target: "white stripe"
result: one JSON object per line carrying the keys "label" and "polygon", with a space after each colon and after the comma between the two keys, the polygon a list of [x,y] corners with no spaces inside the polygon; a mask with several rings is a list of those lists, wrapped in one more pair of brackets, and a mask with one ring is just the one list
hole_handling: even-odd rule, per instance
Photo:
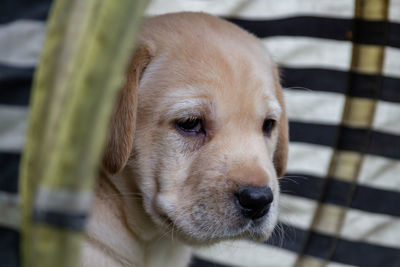
{"label": "white stripe", "polygon": [[391,22],[400,23],[400,0],[390,0],[389,11],[389,19]]}
{"label": "white stripe", "polygon": [[92,196],[90,192],[77,192],[64,189],[52,189],[41,187],[37,192],[35,198],[35,209],[42,211],[52,211],[73,214],[87,213],[90,209],[91,205]]}
{"label": "white stripe", "polygon": [[8,227],[13,229],[18,230],[20,225],[20,211],[19,200],[18,195],[0,191],[0,225]]}
{"label": "white stripe", "polygon": [[290,67],[304,68],[306,67],[325,68],[337,70],[347,71],[350,69],[352,49],[352,42],[331,40],[307,37],[285,37],[279,36],[261,39],[263,43],[277,63]]}
{"label": "white stripe", "polygon": [[349,265],[340,263],[330,262],[325,266],[328,267],[358,267],[355,265]]}
{"label": "white stripe", "polygon": [[26,125],[28,110],[26,107],[20,107],[12,106],[0,105],[0,151],[5,152],[20,152],[23,146],[25,138]]}
{"label": "white stripe", "polygon": [[304,90],[296,90],[286,89],[284,92],[286,110],[289,120],[294,120],[304,122],[331,124],[338,124],[340,123],[345,100],[345,95],[335,93]]}
{"label": "white stripe", "polygon": [[18,67],[31,67],[36,65],[42,46],[45,34],[45,23],[43,22],[26,20],[20,20],[0,26],[0,63],[12,65]]}
{"label": "white stripe", "polygon": [[383,72],[385,76],[391,76],[395,78],[400,78],[400,49],[391,47],[386,47],[385,50],[385,54]]}
{"label": "white stripe", "polygon": [[[346,212],[344,227],[342,228],[341,237],[345,239],[353,241],[368,242],[380,245],[400,248],[400,219],[392,216],[366,212],[354,209],[350,209]],[[282,195],[282,201],[281,206],[291,206],[290,211],[285,208],[281,211],[280,220],[293,226],[304,230],[309,229],[309,226],[316,207],[317,202],[312,200],[294,196]],[[333,233],[328,229],[324,230],[323,225],[317,229],[322,233],[331,235]],[[327,207],[331,206],[335,208],[344,209],[344,208],[336,205],[328,204],[319,204]],[[289,211],[289,214],[282,214]]]}
{"label": "white stripe", "polygon": [[210,260],[230,266],[240,266],[263,267],[286,267],[293,266],[296,259],[296,254],[292,252],[282,249],[252,242],[250,241],[241,240],[239,241],[227,241],[205,248],[199,248],[195,249],[195,254],[201,258]]}
{"label": "white stripe", "polygon": [[293,173],[297,173],[313,175],[320,177],[325,177],[328,171],[329,166],[331,157],[334,149],[328,147],[316,145],[299,143],[297,142],[291,142],[289,148],[289,158],[288,163],[287,172]]}
{"label": "white stripe", "polygon": [[362,164],[359,176],[358,184],[385,190],[395,191],[400,193],[400,181],[399,177],[400,171],[400,161],[377,156],[366,155]]}
{"label": "white stripe", "polygon": [[344,225],[341,233],[341,237],[355,241],[367,242],[380,245],[398,248],[400,248],[400,219],[398,218],[386,215],[369,213],[357,210],[349,210],[346,215]]}
{"label": "white stripe", "polygon": [[[306,231],[310,229],[316,208],[317,208],[318,202],[310,199],[289,195],[282,194],[280,197],[280,206],[281,210],[279,216],[279,220],[295,227]],[[323,233],[332,234],[330,231],[322,231]],[[323,203],[318,205],[324,205]],[[319,229],[320,231],[325,229]]]}
{"label": "white stripe", "polygon": [[[280,210],[279,216],[279,220],[284,223],[295,226],[302,229],[306,229],[310,228],[314,215],[318,203],[305,198],[296,197],[289,195],[285,194],[281,194],[279,202]],[[307,190],[306,188],[301,190]],[[290,182],[289,180],[285,182]]]}
{"label": "white stripe", "polygon": [[177,0],[171,1],[157,0],[150,1],[150,3],[146,13],[150,15],[155,15],[169,12],[188,11],[202,11],[221,16],[237,17],[257,19],[271,19],[290,16],[320,16],[324,17],[328,16],[340,18],[352,18],[354,10],[354,1],[346,0],[324,1],[322,4],[320,0],[287,0],[283,1],[269,0],[253,0],[251,1],[245,0]]}
{"label": "white stripe", "polygon": [[373,123],[373,128],[377,131],[384,132],[396,135],[400,135],[400,103],[392,103],[383,101],[379,101],[377,104],[376,110]]}

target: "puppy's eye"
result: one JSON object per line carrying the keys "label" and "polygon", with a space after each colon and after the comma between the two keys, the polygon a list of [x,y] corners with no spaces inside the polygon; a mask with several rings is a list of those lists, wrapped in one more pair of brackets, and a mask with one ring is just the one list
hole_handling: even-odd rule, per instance
{"label": "puppy's eye", "polygon": [[276,123],[276,121],[272,119],[265,119],[263,123],[262,130],[264,134],[264,135],[269,137],[270,136],[273,129]]}
{"label": "puppy's eye", "polygon": [[197,118],[193,117],[195,118],[180,119],[175,121],[175,124],[178,129],[186,133],[193,134],[199,134],[204,132],[203,126],[203,122],[201,118]]}

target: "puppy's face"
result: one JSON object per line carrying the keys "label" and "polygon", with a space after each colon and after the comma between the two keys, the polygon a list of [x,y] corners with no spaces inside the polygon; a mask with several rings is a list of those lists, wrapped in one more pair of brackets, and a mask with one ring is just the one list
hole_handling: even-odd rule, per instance
{"label": "puppy's face", "polygon": [[[140,76],[136,71],[134,77],[140,77],[138,84],[138,101],[135,132],[132,145],[131,158],[127,165],[143,196],[144,209],[154,222],[167,231],[171,228],[189,243],[206,243],[239,237],[268,238],[277,220],[277,204],[279,196],[278,176],[282,175],[286,163],[287,135],[286,121],[277,74],[273,63],[255,38],[224,21],[202,14],[180,14],[161,19],[155,18],[145,25],[144,43],[138,51],[148,58]],[[196,34],[187,29],[168,35],[162,35],[159,23],[174,23],[174,17],[177,21],[191,18],[191,23],[202,25],[199,34],[209,33],[203,39],[196,38]],[[151,33],[158,32],[163,38],[146,35],[146,28]]]}

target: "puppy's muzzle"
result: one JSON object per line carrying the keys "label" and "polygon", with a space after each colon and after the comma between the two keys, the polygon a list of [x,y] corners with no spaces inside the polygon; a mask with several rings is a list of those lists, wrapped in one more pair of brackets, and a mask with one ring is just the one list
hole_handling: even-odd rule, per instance
{"label": "puppy's muzzle", "polygon": [[251,219],[257,219],[262,217],[267,214],[273,201],[273,194],[271,188],[267,186],[261,187],[247,186],[239,189],[239,190],[235,195],[236,199],[236,203],[244,217]]}

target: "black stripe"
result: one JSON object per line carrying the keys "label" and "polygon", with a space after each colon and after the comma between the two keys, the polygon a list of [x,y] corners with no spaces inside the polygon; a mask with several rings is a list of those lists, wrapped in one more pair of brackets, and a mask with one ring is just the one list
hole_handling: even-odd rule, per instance
{"label": "black stripe", "polygon": [[18,68],[4,65],[0,64],[0,104],[13,105],[21,105],[28,106],[29,100],[31,90],[32,80],[34,69],[32,68]]}
{"label": "black stripe", "polygon": [[365,129],[358,129],[342,126],[339,139],[338,148],[342,150],[347,150],[360,152],[364,152],[369,154],[376,155],[396,159],[400,159],[400,136],[374,131],[370,131]]}
{"label": "black stripe", "polygon": [[208,261],[200,258],[196,256],[193,256],[189,265],[189,267],[229,267],[228,265],[224,265]]}
{"label": "black stripe", "polygon": [[294,173],[290,173],[288,172],[279,180],[279,184],[281,189],[281,193],[310,199],[315,200],[319,200],[321,192],[323,185],[324,179],[322,178],[310,175]]}
{"label": "black stripe", "polygon": [[319,69],[315,68],[295,68],[281,67],[280,70],[282,78],[282,86],[285,88],[291,88],[299,90],[305,90],[318,91],[338,93],[345,94],[347,86],[348,80],[348,72],[339,71],[335,70]]}
{"label": "black stripe", "polygon": [[[350,96],[374,99],[378,98],[378,99],[390,102],[395,102],[400,103],[400,79],[385,77],[381,77],[377,75],[371,75],[340,71],[335,70],[308,68],[303,69],[282,67],[281,69],[282,77],[282,85],[286,88],[291,88],[299,90],[308,90],[346,94]],[[351,78],[351,90],[347,91],[347,88],[350,80]],[[380,92],[377,92],[377,90],[381,85]]]}
{"label": "black stripe", "polygon": [[289,125],[290,137],[290,142],[301,142],[314,144],[326,146],[334,147],[336,142],[339,126],[335,125],[326,125],[320,124],[306,123],[291,121]]}
{"label": "black stripe", "polygon": [[5,191],[11,193],[16,193],[18,190],[18,176],[19,172],[20,154],[16,153],[12,153],[0,152],[0,191]]}
{"label": "black stripe", "polygon": [[[350,241],[342,239],[339,239],[335,250],[332,256],[332,260],[334,261],[361,266],[369,267],[384,266],[391,266],[396,267],[400,266],[400,249],[393,248],[389,247],[366,243]],[[318,247],[318,244],[314,244],[314,246]]]}
{"label": "black stripe", "polygon": [[371,140],[368,147],[367,153],[372,154],[378,155],[382,156],[396,159],[400,159],[400,136],[385,133],[374,131],[372,131],[371,136]]}
{"label": "black stripe", "polygon": [[[308,255],[328,260],[346,264],[350,264],[358,266],[372,267],[381,266],[386,266],[391,267],[400,266],[400,249],[362,242],[352,241],[344,239],[334,239],[330,236],[314,232],[310,232],[309,241],[304,251],[306,255]],[[334,249],[332,255],[330,256],[332,247]]]}
{"label": "black stripe", "polygon": [[0,23],[8,23],[13,21],[17,19],[32,19],[46,21],[47,17],[50,7],[52,0],[38,0],[32,1],[10,0],[2,0],[0,11]]}
{"label": "black stripe", "polygon": [[[400,266],[400,249],[362,242],[346,240],[342,238],[336,239],[336,237],[311,231],[309,232],[290,225],[280,223],[280,226],[285,234],[283,240],[281,238],[272,236],[266,243],[267,244],[279,247],[298,253],[302,252],[306,255],[314,256],[321,259],[325,259],[346,264],[351,264],[359,266],[369,266],[373,267],[380,266]],[[335,243],[337,242],[331,258],[330,257],[332,247]]]}
{"label": "black stripe", "polygon": [[[354,97],[361,97],[376,100],[380,98],[381,92],[383,89],[383,80],[386,79],[379,75],[372,75],[360,74],[353,72],[349,72],[349,87],[347,91],[347,95]],[[399,93],[398,89],[396,93]],[[400,80],[398,82],[400,85]],[[389,88],[389,92],[391,91]],[[393,100],[390,101],[393,102]]]}
{"label": "black stripe", "polygon": [[381,92],[380,95],[380,99],[383,100],[391,102],[400,102],[400,79],[391,78],[385,77],[383,77],[382,82]]}
{"label": "black stripe", "polygon": [[356,187],[352,200],[350,207],[356,209],[358,209],[370,212],[381,213],[400,217],[400,205],[399,207],[400,199],[400,193],[392,191],[376,189],[360,185]]}
{"label": "black stripe", "polygon": [[400,24],[396,23],[391,23],[384,21],[371,21],[359,19],[349,19],[333,18],[310,16],[297,16],[288,18],[268,20],[253,20],[233,18],[228,18],[229,21],[254,34],[260,38],[264,38],[276,36],[299,36],[329,39],[341,41],[352,41],[359,44],[376,45],[387,45],[395,47],[400,47],[400,41],[398,34],[400,31]]}
{"label": "black stripe", "polygon": [[279,222],[275,228],[273,233],[268,240],[264,242],[265,244],[277,247],[298,253],[301,251],[305,243],[307,236],[307,231],[302,230],[293,226]]}
{"label": "black stripe", "polygon": [[319,201],[323,203],[328,203],[360,210],[373,213],[400,217],[400,208],[398,204],[400,201],[400,193],[395,191],[386,190],[374,188],[362,185],[355,185],[351,183],[343,181],[333,178],[325,179],[309,175],[288,173],[284,176],[288,178],[280,179],[280,186],[283,194],[286,194],[310,199]]}
{"label": "black stripe", "polygon": [[388,37],[388,33],[389,25],[393,26],[393,28],[397,28],[400,26],[395,23],[390,23],[386,21],[370,21],[359,19],[354,19],[353,32],[352,40],[356,43],[360,44],[375,45],[379,45],[383,46],[385,45],[394,46],[398,43],[389,43]]}
{"label": "black stripe", "polygon": [[349,35],[345,33],[351,32],[352,26],[352,20],[346,19],[340,19],[316,17],[302,17],[294,17],[281,19],[267,20],[249,20],[233,18],[228,20],[261,38],[276,36],[302,36],[340,40],[348,40]]}
{"label": "black stripe", "polygon": [[85,229],[86,224],[88,216],[87,214],[71,214],[60,212],[39,210],[35,208],[33,212],[33,222],[37,223],[46,224],[58,228],[69,230],[77,231],[81,231]]}
{"label": "black stripe", "polygon": [[390,23],[389,26],[389,39],[388,43],[392,46],[396,47],[400,47],[400,24]]}
{"label": "black stripe", "polygon": [[16,267],[20,266],[19,247],[20,236],[18,232],[14,230],[6,228],[0,226],[0,264],[1,266],[10,267]]}
{"label": "black stripe", "polygon": [[350,128],[346,126],[341,126],[339,139],[338,148],[342,150],[356,151],[358,152],[365,153],[367,152],[367,148],[369,141],[370,131],[365,129],[355,128]]}
{"label": "black stripe", "polygon": [[[317,124],[291,121],[290,124],[290,141],[295,142],[300,142],[321,145],[325,146],[336,147],[341,150],[353,151],[386,157],[396,159],[400,159],[400,136],[391,134],[367,130],[369,129],[352,128],[344,126]],[[338,137],[338,141],[336,141],[337,135]]]}

